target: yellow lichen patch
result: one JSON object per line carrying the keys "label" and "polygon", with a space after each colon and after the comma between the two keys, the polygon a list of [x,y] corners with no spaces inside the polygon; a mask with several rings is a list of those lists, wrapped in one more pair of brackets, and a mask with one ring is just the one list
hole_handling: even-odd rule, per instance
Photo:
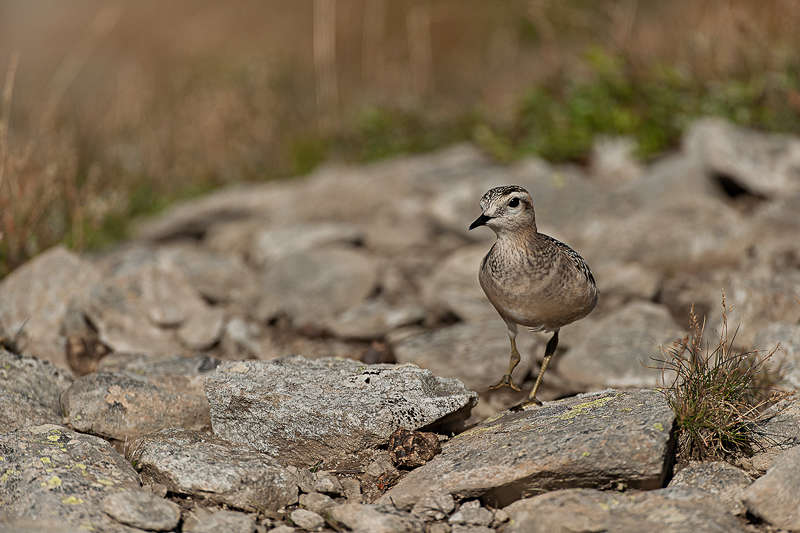
{"label": "yellow lichen patch", "polygon": [[71,504],[81,504],[84,502],[83,499],[74,496],[70,496],[66,497],[62,497],[62,503]]}
{"label": "yellow lichen patch", "polygon": [[43,464],[52,465],[52,460],[51,462],[50,458],[45,456],[46,457],[41,457],[40,459]]}
{"label": "yellow lichen patch", "polygon": [[454,441],[458,439],[462,439],[466,437],[470,437],[476,435],[497,430],[501,425],[493,425],[495,426],[483,427],[479,427],[473,428],[458,435],[452,438],[451,441]]}
{"label": "yellow lichen patch", "polygon": [[590,452],[586,451],[585,450],[582,454],[583,457],[588,457],[590,456]]}
{"label": "yellow lichen patch", "polygon": [[60,435],[57,435],[53,434],[53,435],[46,436],[48,440],[54,442],[58,441],[60,439]]}
{"label": "yellow lichen patch", "polygon": [[62,484],[62,480],[57,475],[53,475],[52,477],[45,482],[42,483],[42,486],[50,489],[60,487]]}
{"label": "yellow lichen patch", "polygon": [[0,483],[4,483],[8,480],[10,476],[16,473],[16,471],[8,468],[2,476],[0,476]]}
{"label": "yellow lichen patch", "polygon": [[115,484],[115,482],[105,479],[98,479],[97,482],[107,486],[114,486]]}
{"label": "yellow lichen patch", "polygon": [[562,420],[570,420],[594,408],[603,406],[615,399],[623,394],[605,397],[588,402],[584,402],[573,407],[568,411],[556,417]]}
{"label": "yellow lichen patch", "polygon": [[664,425],[659,422],[653,424],[654,428],[660,431],[664,431]]}

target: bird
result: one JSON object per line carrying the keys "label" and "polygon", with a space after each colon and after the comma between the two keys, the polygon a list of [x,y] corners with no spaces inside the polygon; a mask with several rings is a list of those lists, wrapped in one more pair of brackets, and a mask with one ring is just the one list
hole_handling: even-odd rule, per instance
{"label": "bird", "polygon": [[540,370],[530,395],[511,410],[520,410],[532,405],[542,405],[536,394],[546,370],[557,348],[561,328],[587,316],[597,304],[599,293],[591,270],[586,261],[569,246],[537,230],[532,196],[525,188],[515,185],[491,188],[480,200],[482,214],[469,226],[469,230],[485,225],[496,233],[496,241],[481,262],[479,270],[479,282],[488,299],[506,323],[511,346],[509,369],[491,390],[507,386],[517,391],[521,390],[513,381],[511,374],[521,359],[515,343],[519,325],[538,332],[553,333],[546,346]]}

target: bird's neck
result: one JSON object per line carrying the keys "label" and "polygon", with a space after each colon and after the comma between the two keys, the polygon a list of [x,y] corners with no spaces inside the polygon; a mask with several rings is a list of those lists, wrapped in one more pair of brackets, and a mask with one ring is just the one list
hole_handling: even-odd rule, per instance
{"label": "bird's neck", "polygon": [[538,234],[535,222],[529,226],[522,228],[517,228],[511,229],[497,233],[497,246],[501,248],[530,248],[531,243],[535,242]]}

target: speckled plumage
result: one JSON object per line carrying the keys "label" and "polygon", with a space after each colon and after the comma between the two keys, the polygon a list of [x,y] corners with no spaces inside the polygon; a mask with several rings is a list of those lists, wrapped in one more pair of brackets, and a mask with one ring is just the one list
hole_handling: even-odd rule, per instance
{"label": "speckled plumage", "polygon": [[527,190],[518,186],[504,186],[491,189],[481,199],[482,214],[469,228],[488,225],[497,235],[497,240],[481,263],[479,274],[480,284],[490,301],[507,324],[512,347],[511,363],[508,372],[496,386],[508,385],[518,390],[511,378],[511,373],[519,360],[515,342],[518,324],[534,331],[553,332],[553,337],[548,344],[540,374],[527,403],[540,403],[534,397],[542,376],[556,348],[559,329],[588,315],[597,303],[598,291],[590,268],[581,256],[567,245],[537,231],[533,201]]}

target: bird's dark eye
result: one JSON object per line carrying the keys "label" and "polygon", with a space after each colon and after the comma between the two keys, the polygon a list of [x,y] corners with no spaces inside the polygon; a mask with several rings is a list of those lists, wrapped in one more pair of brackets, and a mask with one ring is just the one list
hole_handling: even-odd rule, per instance
{"label": "bird's dark eye", "polygon": [[515,197],[516,198],[513,198],[509,201],[508,206],[514,208],[518,206],[519,204],[519,199]]}

